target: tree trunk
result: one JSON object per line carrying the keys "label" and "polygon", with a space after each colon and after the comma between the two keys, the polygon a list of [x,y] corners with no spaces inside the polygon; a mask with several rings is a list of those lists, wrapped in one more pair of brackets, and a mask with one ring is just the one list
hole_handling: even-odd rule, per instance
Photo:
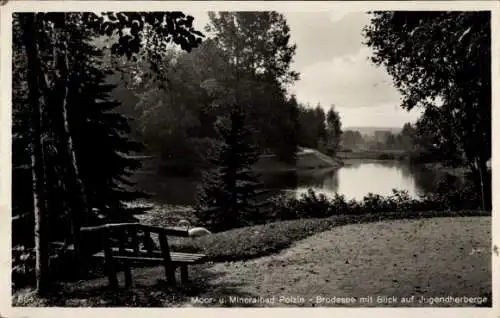
{"label": "tree trunk", "polygon": [[23,43],[27,54],[29,103],[32,108],[32,127],[31,131],[32,135],[31,153],[33,188],[33,204],[35,223],[34,233],[36,260],[35,269],[37,293],[42,294],[47,291],[50,283],[49,276],[49,249],[47,204],[46,206],[45,171],[43,145],[42,117],[44,109],[44,101],[42,96],[39,91],[40,67],[36,21],[36,13],[25,13],[23,24]]}
{"label": "tree trunk", "polygon": [[68,116],[68,97],[70,81],[69,76],[69,34],[63,27],[57,31],[60,32],[61,49],[58,52],[58,63],[57,67],[60,71],[59,86],[62,90],[61,110],[62,118],[62,126],[63,132],[62,145],[68,161],[67,165],[69,173],[67,177],[68,189],[70,189],[70,198],[71,222],[74,248],[77,259],[77,264],[81,264],[80,260],[81,256],[80,245],[80,228],[82,224],[82,219],[87,214],[89,207],[85,187],[81,177],[73,140],[71,133],[70,124]]}
{"label": "tree trunk", "polygon": [[480,158],[478,161],[478,172],[481,191],[482,209],[487,210],[491,209],[492,204],[491,199],[491,180],[489,176],[488,171],[486,164],[486,160]]}
{"label": "tree trunk", "polygon": [[475,158],[470,165],[472,173],[474,183],[476,190],[479,195],[480,205],[481,203],[481,209],[484,211],[491,208],[490,205],[492,204],[488,204],[488,200],[487,191],[492,188],[487,186],[487,180],[486,180],[488,172],[487,173],[486,162],[480,158]]}

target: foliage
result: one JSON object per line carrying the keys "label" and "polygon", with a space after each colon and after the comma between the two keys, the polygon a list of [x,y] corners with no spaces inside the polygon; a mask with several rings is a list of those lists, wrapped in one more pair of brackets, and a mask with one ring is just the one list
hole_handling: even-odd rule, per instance
{"label": "foliage", "polygon": [[168,81],[149,79],[143,75],[147,70],[146,66],[128,61],[123,67],[130,70],[135,75],[122,81],[116,74],[111,80],[121,85],[113,91],[113,96],[122,102],[121,112],[127,114],[134,119],[131,123],[133,136],[145,143],[147,152],[160,158],[166,163],[176,165],[177,170],[181,162],[185,167],[186,172],[191,173],[199,166],[203,167],[206,163],[207,153],[217,138],[216,130],[214,126],[217,118],[223,115],[223,111],[212,104],[214,98],[209,90],[204,86],[208,80],[223,77],[228,66],[212,40],[207,40],[196,50],[187,54],[170,49],[162,58],[162,77],[168,78]]}
{"label": "foliage", "polygon": [[326,135],[326,116],[320,104],[315,108],[308,107],[304,105],[300,105],[299,108],[298,120],[299,124],[299,132],[298,141],[299,145],[306,147],[318,149],[320,145],[324,143],[324,139]]}
{"label": "foliage", "polygon": [[344,196],[336,194],[330,199],[323,194],[317,194],[312,190],[310,190],[299,198],[291,198],[284,196],[279,196],[274,200],[271,219],[286,220],[304,218],[327,217],[340,214],[355,215],[359,215],[370,213],[411,212],[437,210],[444,210],[479,209],[479,199],[469,187],[454,189],[450,189],[450,184],[445,180],[438,185],[438,191],[433,194],[423,195],[418,199],[411,198],[406,191],[393,190],[393,195],[385,197],[377,194],[368,193],[361,201],[351,200],[346,200]]}
{"label": "foliage", "polygon": [[290,29],[283,15],[273,11],[267,12],[209,12],[210,22],[207,30],[215,34],[214,38],[220,47],[231,60],[231,64],[245,74],[251,74],[262,80],[270,80],[282,83],[292,83],[298,79],[298,74],[290,69],[291,63],[297,46],[289,44],[290,34]]}
{"label": "foliage", "polygon": [[296,164],[296,155],[299,137],[298,126],[299,128],[299,119],[298,119],[300,108],[295,96],[293,95],[285,102],[286,105],[281,113],[281,120],[277,121],[277,127],[281,134],[276,137],[275,143],[280,145],[276,150],[277,157],[282,161],[291,164]]}
{"label": "foliage", "polygon": [[331,156],[335,155],[338,150],[342,134],[341,125],[341,119],[339,113],[335,111],[333,104],[326,114],[326,144],[325,149],[326,147],[326,153]]}
{"label": "foliage", "polygon": [[346,130],[342,132],[341,145],[344,147],[349,147],[346,149],[357,148],[361,146],[361,145],[365,144],[365,141],[363,137],[359,131],[347,130]]}
{"label": "foliage", "polygon": [[289,30],[283,17],[273,12],[212,13],[209,27],[214,35],[189,54],[170,49],[161,58],[160,79],[147,78],[147,63],[126,62],[125,68],[131,75],[124,74],[128,85],[117,90],[114,95],[124,103],[123,111],[136,118],[133,124],[134,135],[146,144],[147,150],[178,170],[182,168],[187,172],[194,173],[206,168],[208,152],[218,140],[214,127],[217,120],[225,116],[233,103],[244,105],[248,124],[252,129],[252,138],[260,153],[273,152],[282,160],[293,163],[296,150],[297,104],[293,97],[287,98],[285,86],[292,83],[298,75],[289,69],[296,46],[289,44]]}
{"label": "foliage", "polygon": [[[148,54],[155,53],[160,54],[167,43],[172,41],[188,51],[199,44],[201,33],[193,29],[192,24],[193,18],[180,12],[148,13],[119,13],[108,12],[100,15],[91,13],[37,13],[39,28],[42,34],[40,55],[44,56],[58,44],[54,42],[63,24],[71,35],[70,49],[72,61],[73,74],[69,95],[71,128],[75,138],[84,176],[88,179],[86,183],[90,196],[113,201],[122,199],[118,193],[124,193],[115,182],[128,183],[122,176],[128,174],[127,169],[137,168],[137,162],[123,157],[131,150],[138,150],[137,145],[124,139],[129,130],[126,120],[123,116],[112,112],[118,105],[107,96],[111,86],[102,84],[107,74],[101,60],[102,56],[100,50],[88,43],[97,35],[107,35],[115,40],[111,47],[113,53],[130,57],[139,50],[144,41],[151,45],[144,46]],[[14,142],[14,150],[27,151],[21,144],[26,138],[27,124],[26,110],[21,109],[26,102],[22,82],[14,86]],[[22,55],[20,41],[16,38],[22,31],[18,29],[14,37],[14,55],[20,59]],[[56,72],[49,58],[44,57],[46,73]],[[13,64],[20,74],[25,74],[25,64],[21,62]],[[14,165],[23,164],[22,155],[15,151]],[[52,125],[54,142],[59,132]],[[21,15],[14,15],[14,26],[18,23]],[[105,203],[97,204],[94,201],[93,206],[103,208]],[[53,117],[57,117],[58,108],[54,108]],[[61,164],[61,158],[53,164]],[[58,154],[48,149],[47,153]],[[96,171],[94,167],[103,168]],[[148,29],[147,33],[141,32]]]}
{"label": "foliage", "polygon": [[[192,18],[180,12],[154,13],[39,13],[14,14],[14,71],[22,75],[13,84],[14,117],[13,124],[14,177],[23,178],[16,181],[15,191],[27,190],[32,185],[19,172],[26,167],[19,167],[30,154],[34,165],[32,196],[37,204],[30,206],[14,203],[15,211],[34,218],[36,230],[37,280],[39,292],[46,287],[48,269],[48,242],[54,238],[66,240],[70,231],[63,218],[70,219],[70,223],[81,225],[76,221],[94,219],[90,208],[95,207],[112,218],[121,217],[124,209],[120,202],[138,197],[120,187],[127,182],[128,170],[137,168],[137,162],[125,157],[128,151],[136,146],[123,137],[129,130],[125,118],[111,111],[118,105],[107,96],[110,87],[102,84],[105,72],[99,63],[100,51],[89,42],[97,36],[106,35],[112,38],[111,52],[131,58],[147,43],[145,51],[154,72],[156,57],[169,41],[173,41],[186,51],[199,45],[201,33],[192,28]],[[44,235],[48,229],[42,218],[49,219],[52,227],[61,230],[50,232],[50,237]],[[23,243],[30,247],[32,236],[26,235]],[[22,41],[24,35],[33,35],[31,41]],[[38,147],[27,149],[29,139]],[[19,208],[32,210],[34,214],[26,213]],[[29,134],[29,126],[39,127]],[[14,194],[12,200],[20,200],[20,195]],[[27,60],[21,57],[26,52]],[[17,232],[26,228],[16,228]]]}
{"label": "foliage", "polygon": [[[134,64],[128,61],[126,68],[133,75],[125,76],[130,84],[127,88],[122,88],[115,95],[126,104],[124,111],[138,119],[133,124],[136,135],[144,142],[151,153],[160,155],[161,159],[175,165],[186,163],[190,166],[188,170],[196,170],[206,164],[207,153],[218,138],[214,126],[218,119],[224,117],[234,103],[244,104],[249,126],[252,126],[254,143],[258,144],[260,153],[272,149],[284,160],[293,160],[295,145],[284,144],[280,141],[294,134],[294,106],[286,98],[286,93],[282,86],[285,78],[291,79],[295,73],[289,70],[291,57],[294,53],[294,47],[288,44],[286,22],[281,16],[266,12],[252,13],[221,13],[221,17],[236,15],[239,22],[231,24],[215,13],[210,23],[215,33],[214,38],[206,40],[195,52],[187,54],[170,49],[161,58],[160,79],[147,78],[147,63]],[[242,32],[249,32],[249,27],[263,34],[254,34],[261,42],[250,42]],[[241,49],[229,48],[226,43],[237,43],[244,45]],[[250,50],[256,54],[251,56],[247,55]],[[234,59],[238,56],[240,61],[236,64]],[[135,93],[130,95],[129,89]]]}
{"label": "foliage", "polygon": [[332,156],[335,155],[339,148],[342,134],[341,125],[341,120],[333,105],[328,110],[326,113],[322,106],[319,103],[314,109],[308,105],[299,104],[297,108],[296,131],[297,129],[296,136],[298,145],[305,147],[317,149]]}
{"label": "foliage", "polygon": [[[290,69],[296,46],[289,43],[290,37],[290,30],[283,15],[276,12],[213,12],[209,14],[210,22],[207,29],[213,33],[215,42],[226,58],[231,67],[231,71],[219,84],[220,88],[225,87],[231,87],[223,97],[218,99],[219,103],[230,105],[235,103],[244,105],[249,124],[253,129],[253,139],[259,148],[260,152],[273,151],[282,159],[286,161],[292,161],[296,145],[286,145],[281,141],[286,137],[293,136],[295,128],[296,114],[294,103],[286,98],[285,86],[291,84],[298,79],[298,74]],[[294,139],[289,139],[292,144]]]}
{"label": "foliage", "polygon": [[32,283],[35,278],[35,252],[33,248],[26,248],[22,245],[12,246],[12,288],[19,288],[19,286],[24,286],[28,284]]}
{"label": "foliage", "polygon": [[370,25],[365,30],[366,42],[374,51],[373,62],[384,66],[392,77],[396,86],[403,96],[402,107],[406,109],[420,107],[425,110],[418,124],[418,129],[434,152],[440,155],[440,159],[451,164],[467,163],[474,173],[477,191],[482,194],[482,205],[487,208],[492,204],[488,194],[492,187],[483,180],[487,174],[486,163],[491,157],[491,34],[490,26],[491,14],[487,10],[477,12],[374,12]]}
{"label": "foliage", "polygon": [[378,141],[378,145],[380,148],[395,149],[400,149],[406,152],[411,152],[418,147],[422,148],[423,145],[417,144],[417,132],[414,126],[409,123],[405,123],[400,133],[393,133],[389,131],[384,132],[384,136]]}
{"label": "foliage", "polygon": [[[416,127],[409,123],[405,123],[399,132],[391,131],[391,129],[377,129],[371,134],[362,135],[360,131],[348,129],[342,133],[341,143],[344,151],[348,149],[379,150],[400,151],[409,154],[416,150],[420,150],[424,149],[422,145],[418,143],[417,132]],[[390,158],[397,157],[391,154],[387,154]]]}

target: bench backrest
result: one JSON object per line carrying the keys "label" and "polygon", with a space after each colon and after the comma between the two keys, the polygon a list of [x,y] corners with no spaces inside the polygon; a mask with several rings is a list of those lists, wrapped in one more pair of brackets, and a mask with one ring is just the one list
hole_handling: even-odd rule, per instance
{"label": "bench backrest", "polygon": [[[116,224],[106,224],[97,226],[85,227],[81,228],[81,232],[82,236],[89,235],[100,238],[102,245],[102,249],[110,251],[114,248],[119,250],[119,255],[133,255],[145,251],[152,256],[158,256],[159,251],[164,258],[170,259],[170,253],[168,243],[167,236],[188,237],[189,235],[187,230],[158,227],[136,223],[118,223]],[[156,247],[154,236],[157,236],[157,241],[160,246]]]}

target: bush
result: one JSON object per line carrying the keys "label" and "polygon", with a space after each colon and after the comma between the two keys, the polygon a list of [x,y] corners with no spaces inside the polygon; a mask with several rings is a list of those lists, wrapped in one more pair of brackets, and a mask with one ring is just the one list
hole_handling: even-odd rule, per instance
{"label": "bush", "polygon": [[388,196],[383,196],[376,194],[369,193],[360,201],[351,200],[347,201],[344,196],[336,194],[331,199],[322,194],[317,194],[311,189],[299,198],[290,198],[282,195],[275,198],[272,203],[271,213],[267,216],[266,220],[290,220],[302,218],[321,218],[339,215],[356,215],[372,213],[401,212],[401,213],[421,211],[443,210],[448,211],[452,210],[479,209],[479,202],[473,188],[470,186],[459,188],[450,188],[450,184],[444,180],[436,193],[423,195],[418,199],[411,198],[407,192],[394,189],[392,195]]}
{"label": "bush", "polygon": [[415,164],[419,164],[430,163],[438,161],[438,158],[433,154],[429,152],[422,150],[413,150],[408,154],[408,158],[411,163]]}
{"label": "bush", "polygon": [[12,248],[12,287],[15,288],[23,287],[27,285],[33,284],[35,280],[35,253],[33,248],[27,248],[22,245],[17,245]]}

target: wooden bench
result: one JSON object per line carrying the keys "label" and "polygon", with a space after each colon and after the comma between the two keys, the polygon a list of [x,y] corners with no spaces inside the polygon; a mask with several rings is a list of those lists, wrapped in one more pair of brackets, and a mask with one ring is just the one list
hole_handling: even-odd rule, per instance
{"label": "wooden bench", "polygon": [[[121,223],[119,224],[108,224],[97,226],[81,228],[81,233],[83,240],[86,235],[97,236],[102,242],[102,248],[100,252],[93,253],[91,257],[105,260],[105,266],[110,286],[113,287],[118,287],[117,272],[120,266],[124,271],[125,281],[125,286],[130,286],[132,282],[131,267],[137,263],[147,263],[153,265],[164,265],[166,278],[168,283],[172,285],[176,284],[175,272],[176,268],[180,267],[181,279],[182,284],[188,282],[188,266],[194,264],[202,263],[206,261],[206,256],[202,254],[184,253],[170,251],[167,236],[189,237],[188,231],[184,230],[165,228],[134,223]],[[151,234],[157,234],[159,243],[159,250],[156,245],[152,238]]]}

